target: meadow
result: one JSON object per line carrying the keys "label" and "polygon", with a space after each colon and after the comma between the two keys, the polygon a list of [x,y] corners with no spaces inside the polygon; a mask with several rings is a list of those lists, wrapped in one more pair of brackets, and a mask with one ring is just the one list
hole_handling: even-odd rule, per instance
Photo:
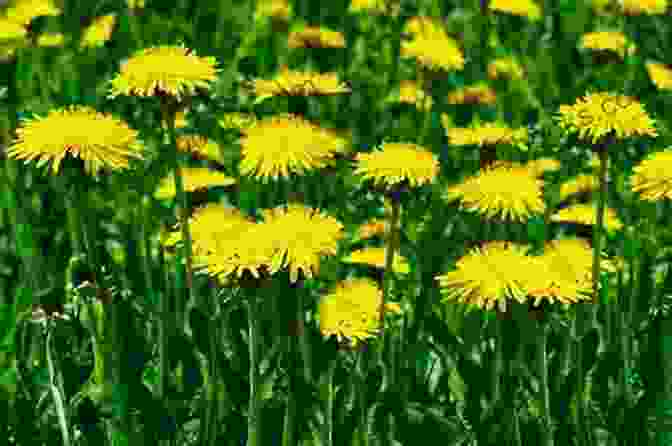
{"label": "meadow", "polygon": [[0,6],[0,446],[214,446],[410,446],[419,445],[672,446],[672,34],[672,18],[666,0],[8,0]]}

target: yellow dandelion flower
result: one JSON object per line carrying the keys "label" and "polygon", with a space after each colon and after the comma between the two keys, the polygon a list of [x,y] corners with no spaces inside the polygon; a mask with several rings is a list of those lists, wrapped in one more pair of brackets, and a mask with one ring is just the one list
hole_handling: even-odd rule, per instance
{"label": "yellow dandelion flower", "polygon": [[400,12],[399,4],[397,2],[390,0],[351,0],[348,11],[354,13],[364,12],[370,14],[389,14],[395,16]]}
{"label": "yellow dandelion flower", "polygon": [[243,131],[256,125],[257,119],[255,115],[251,113],[233,112],[224,114],[218,121],[218,124],[225,129],[238,129]]}
{"label": "yellow dandelion flower", "polygon": [[52,172],[57,173],[61,163],[68,154],[83,161],[86,173],[95,173],[104,166],[114,169],[128,168],[130,158],[141,158],[141,145],[137,140],[138,132],[132,129],[124,122],[106,114],[100,113],[89,107],[79,106],[71,106],[67,108],[53,110],[45,117],[37,117],[24,123],[17,131],[17,137],[7,153],[9,157],[26,160],[37,160],[38,168],[50,162]]}
{"label": "yellow dandelion flower", "polygon": [[[354,264],[361,264],[378,268],[383,269],[385,268],[386,247],[367,247],[352,251],[348,256],[342,259],[343,263]],[[406,257],[400,255],[396,251],[393,260],[392,270],[397,273],[407,274],[411,271]]]}
{"label": "yellow dandelion flower", "polygon": [[268,118],[260,121],[253,127],[248,129],[241,139],[242,157],[239,168],[242,175],[251,175],[265,182],[270,178],[287,177],[292,173],[300,175],[308,171],[325,167],[331,164],[336,154],[345,152],[347,144],[346,140],[340,137],[333,131],[321,128],[297,116],[291,115],[285,115]]}
{"label": "yellow dandelion flower", "polygon": [[636,51],[636,47],[623,33],[615,31],[598,31],[584,34],[581,39],[579,46],[584,49],[608,51],[611,51],[618,54],[622,57],[625,57],[626,52],[633,55]]}
{"label": "yellow dandelion flower", "polygon": [[411,143],[384,143],[381,150],[376,150],[371,153],[360,153],[356,155],[357,166],[354,175],[362,175],[364,180],[372,179],[375,184],[394,185],[407,180],[412,187],[430,183],[435,179],[439,172],[439,163],[436,155],[422,147]]}
{"label": "yellow dandelion flower", "polygon": [[481,124],[475,124],[468,128],[446,128],[446,134],[451,145],[461,146],[466,145],[491,146],[499,144],[514,144],[526,142],[528,138],[528,133],[526,128],[513,129],[503,124],[494,122],[489,122]]}
{"label": "yellow dandelion flower", "polygon": [[[574,205],[561,209],[551,216],[551,221],[559,222],[574,223],[585,225],[595,225],[597,210],[595,204],[574,204]],[[604,226],[608,232],[621,230],[623,226],[614,209],[609,208],[605,208],[604,222]]]}
{"label": "yellow dandelion flower", "polygon": [[665,64],[652,62],[646,63],[646,68],[649,76],[656,87],[660,90],[672,90],[672,68]]}
{"label": "yellow dandelion flower", "polygon": [[182,152],[190,153],[201,159],[213,161],[222,164],[224,164],[219,145],[215,142],[203,136],[197,135],[180,135],[176,140],[178,150]]}
{"label": "yellow dandelion flower", "polygon": [[65,39],[64,35],[61,33],[46,33],[38,36],[37,43],[38,47],[60,47],[64,45]]}
{"label": "yellow dandelion flower", "polygon": [[287,0],[258,0],[256,4],[255,15],[257,19],[264,17],[269,17],[278,20],[288,21],[292,15],[292,8]]}
{"label": "yellow dandelion flower", "polygon": [[447,188],[444,197],[449,202],[460,200],[462,209],[479,213],[488,218],[494,218],[501,214],[501,219],[523,221],[535,214],[543,214],[545,207],[543,199],[543,181],[535,177],[525,167],[505,164],[498,164],[481,170],[477,175],[468,178],[460,184]]}
{"label": "yellow dandelion flower", "polygon": [[418,110],[430,110],[434,101],[431,96],[426,94],[415,80],[400,80],[398,91],[392,93],[386,98],[386,102],[391,103],[401,103],[415,105]]}
{"label": "yellow dandelion flower", "polygon": [[407,20],[403,29],[403,33],[410,34],[412,38],[437,39],[445,39],[449,38],[439,18],[424,16],[415,16]]}
{"label": "yellow dandelion flower", "polygon": [[267,98],[275,96],[319,96],[349,93],[351,92],[350,88],[344,83],[339,80],[337,73],[324,73],[291,71],[286,67],[281,67],[280,71],[274,78],[269,80],[258,79],[251,81],[251,88],[255,96],[257,96],[255,103],[259,103]]}
{"label": "yellow dandelion flower", "polygon": [[[185,192],[192,192],[197,190],[215,187],[232,185],[236,180],[224,174],[207,168],[181,168],[180,171],[182,175],[183,183]],[[159,200],[171,199],[175,197],[176,193],[173,174],[170,174],[162,180],[154,195]]]}
{"label": "yellow dandelion flower", "polygon": [[[336,336],[339,342],[347,341],[354,347],[359,343],[373,337],[378,333],[380,326],[380,306],[382,302],[382,291],[373,280],[365,278],[356,278],[339,282],[330,293],[322,297],[318,305],[319,327],[324,337]],[[396,313],[400,312],[400,306],[395,303],[386,303],[386,309]]]}
{"label": "yellow dandelion flower", "polygon": [[321,256],[336,255],[338,242],[343,238],[343,226],[338,220],[319,211],[296,203],[291,203],[287,205],[262,211],[264,222],[277,237],[273,244],[277,250],[277,255],[283,258],[283,266],[289,268],[291,283],[297,282],[300,270],[306,278],[311,278],[318,273]]}
{"label": "yellow dandelion flower", "polygon": [[633,168],[633,174],[630,178],[631,187],[634,192],[639,193],[642,200],[649,201],[658,201],[666,198],[672,199],[672,162],[672,149],[654,153],[643,160],[639,164]]}
{"label": "yellow dandelion flower", "polygon": [[581,174],[563,183],[560,188],[560,199],[564,201],[572,195],[580,194],[591,193],[599,188],[599,182],[597,177],[592,174]]}
{"label": "yellow dandelion flower", "polygon": [[384,237],[387,231],[388,221],[384,219],[375,219],[375,218],[368,221],[359,227],[357,234],[357,239],[362,240],[367,239],[375,236],[379,236]]}
{"label": "yellow dandelion flower", "polygon": [[627,15],[656,15],[665,14],[667,9],[667,0],[619,0],[619,3],[623,11]]}
{"label": "yellow dandelion flower", "polygon": [[25,26],[31,23],[31,21],[40,16],[56,16],[62,13],[61,9],[56,6],[52,0],[18,0],[13,3],[13,5],[5,11],[6,18],[18,24]]}
{"label": "yellow dandelion flower", "polygon": [[558,160],[551,158],[539,158],[541,159],[532,160],[528,161],[525,166],[530,172],[534,176],[541,176],[545,173],[559,170],[561,166],[560,162]]}
{"label": "yellow dandelion flower", "polygon": [[180,129],[185,128],[189,126],[189,124],[186,118],[186,113],[181,110],[176,113],[175,118],[175,127],[176,129]]}
{"label": "yellow dandelion flower", "polygon": [[194,94],[197,88],[207,89],[212,81],[216,79],[217,71],[215,67],[216,61],[214,57],[198,57],[189,49],[177,46],[159,46],[141,50],[121,65],[121,71],[111,82],[111,90],[110,97],[121,95],[153,96],[160,94],[167,94],[175,97],[179,100],[186,94]]}
{"label": "yellow dandelion flower", "polygon": [[469,253],[458,260],[455,270],[436,277],[445,301],[455,301],[466,304],[474,305],[487,310],[492,310],[496,304],[500,311],[506,311],[507,300],[515,300],[521,303],[525,302],[527,294],[524,284],[529,270],[530,258],[526,255],[527,247],[509,242],[490,242],[481,247],[473,248]]}
{"label": "yellow dandelion flower", "polygon": [[607,92],[590,93],[580,99],[573,105],[560,105],[559,114],[556,118],[560,126],[569,132],[578,132],[580,139],[589,139],[595,144],[601,137],[613,132],[617,138],[621,139],[637,135],[657,136],[657,132],[654,126],[654,120],[650,118],[643,107],[635,98]]}
{"label": "yellow dandelion flower", "polygon": [[6,18],[0,18],[0,43],[4,44],[22,40],[26,38],[27,34],[26,28],[21,24],[13,21]]}
{"label": "yellow dandelion flower", "polygon": [[479,83],[474,85],[461,88],[449,94],[447,99],[449,104],[481,104],[490,105],[496,103],[496,92],[485,83]]}
{"label": "yellow dandelion flower", "polygon": [[461,50],[457,42],[448,36],[442,37],[435,36],[427,37],[416,37],[410,41],[402,41],[401,51],[400,53],[401,57],[411,58],[415,58],[420,65],[429,69],[434,70],[455,71],[464,69],[465,60]]}
{"label": "yellow dandelion flower", "polygon": [[531,0],[492,0],[489,4],[489,9],[495,11],[501,12],[528,18],[533,21],[539,20],[541,17],[541,10],[539,6]]}
{"label": "yellow dandelion flower", "polygon": [[104,45],[110,38],[116,24],[117,18],[114,14],[97,17],[84,31],[82,37],[80,45],[82,48],[89,47],[99,47]]}
{"label": "yellow dandelion flower", "polygon": [[308,26],[304,26],[299,29],[292,31],[288,37],[288,48],[296,49],[297,48],[345,48],[345,36],[340,32],[323,27]]}
{"label": "yellow dandelion flower", "polygon": [[502,79],[519,80],[524,77],[524,70],[518,61],[513,57],[503,57],[494,60],[488,64],[487,71],[489,79],[493,80]]}

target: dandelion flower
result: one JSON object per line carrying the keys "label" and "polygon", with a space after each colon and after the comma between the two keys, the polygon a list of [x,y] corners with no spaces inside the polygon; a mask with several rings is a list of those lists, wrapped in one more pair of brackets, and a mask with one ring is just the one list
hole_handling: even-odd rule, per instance
{"label": "dandelion flower", "polygon": [[436,277],[441,289],[440,293],[444,296],[444,300],[474,305],[487,310],[493,309],[496,303],[500,311],[506,311],[507,300],[514,300],[524,304],[527,296],[527,292],[524,285],[529,270],[530,258],[526,255],[527,247],[509,242],[498,242],[487,242],[484,246],[474,248],[466,255],[458,260],[455,270]]}
{"label": "dandelion flower", "polygon": [[619,54],[622,58],[625,57],[626,52],[633,55],[636,51],[636,47],[634,43],[630,42],[626,36],[623,33],[615,31],[598,31],[584,34],[581,39],[579,46],[584,49],[610,51]]}
{"label": "dandelion flower", "polygon": [[387,231],[388,221],[384,219],[375,219],[375,218],[368,221],[359,227],[357,234],[357,239],[362,240],[370,238],[375,236],[379,236],[384,237]]}
{"label": "dandelion flower", "polygon": [[623,11],[627,15],[656,15],[665,14],[667,7],[667,0],[619,0],[619,3]]}
{"label": "dandelion flower", "polygon": [[216,79],[217,71],[215,67],[216,61],[214,57],[198,57],[189,49],[177,46],[159,46],[140,50],[123,64],[120,72],[111,82],[111,97],[122,95],[152,96],[162,94],[174,96],[179,100],[186,94],[194,94],[197,88],[207,89],[211,82]]}
{"label": "dandelion flower", "polygon": [[591,193],[599,188],[598,178],[592,174],[581,174],[563,183],[560,188],[560,199],[565,200],[573,195],[580,194]]}
{"label": "dandelion flower", "polygon": [[194,154],[198,158],[213,161],[224,165],[224,161],[221,155],[220,148],[218,144],[201,135],[180,135],[176,140],[178,151]]}
{"label": "dandelion flower", "polygon": [[253,127],[248,129],[240,141],[242,148],[242,159],[239,167],[241,174],[254,176],[266,182],[269,178],[288,177],[291,173],[302,174],[308,171],[325,167],[331,164],[336,154],[346,151],[346,140],[336,135],[333,131],[321,128],[297,116],[291,115],[284,115],[268,118],[260,121]]}
{"label": "dandelion flower", "polygon": [[397,102],[406,104],[415,105],[418,110],[423,110],[427,111],[431,109],[433,102],[432,96],[426,94],[415,80],[402,80],[399,84],[399,88],[397,92],[390,94],[386,100],[388,103]]}
{"label": "dandelion flower", "polygon": [[427,37],[423,36],[421,37],[416,37],[410,41],[402,41],[401,52],[400,50],[401,57],[411,58],[415,58],[420,65],[431,70],[455,71],[464,69],[465,60],[461,50],[456,41],[447,36],[442,37],[436,36]]}
{"label": "dandelion flower", "polygon": [[[386,256],[386,248],[382,247],[367,247],[352,251],[348,256],[342,259],[343,263],[354,264],[361,264],[383,269],[385,268]],[[397,273],[406,274],[410,272],[408,261],[405,257],[400,255],[399,253],[395,253],[393,260],[392,270]]]}
{"label": "dandelion flower", "polygon": [[541,10],[539,6],[531,0],[493,0],[488,4],[491,10],[529,18],[528,19],[534,21],[541,19]]}
{"label": "dandelion flower", "polygon": [[336,31],[323,27],[305,26],[300,29],[290,32],[288,39],[288,48],[296,49],[297,48],[345,48],[345,38],[341,32]]}
{"label": "dandelion flower", "polygon": [[476,175],[468,178],[460,184],[447,188],[444,197],[449,202],[459,200],[463,209],[481,214],[488,218],[493,218],[500,215],[502,219],[520,221],[524,221],[534,214],[542,214],[545,209],[545,204],[542,198],[543,194],[543,181],[533,176],[525,167],[502,164],[483,169]]}
{"label": "dandelion flower", "polygon": [[38,47],[60,47],[64,45],[65,39],[63,33],[45,33],[38,36],[37,43]]}
{"label": "dandelion flower", "polygon": [[[595,225],[597,212],[595,204],[577,204],[561,209],[551,216],[551,221],[558,222],[575,223],[585,225]],[[605,208],[604,223],[604,227],[610,232],[621,230],[623,225],[617,216],[615,210],[609,208]]]}
{"label": "dandelion flower", "polygon": [[375,184],[395,185],[407,180],[412,187],[419,186],[432,182],[439,173],[439,162],[435,155],[422,147],[411,143],[384,143],[381,150],[376,150],[371,153],[358,153],[356,157],[357,165],[354,174],[363,176],[364,180],[372,179]]}
{"label": "dandelion flower", "polygon": [[404,24],[403,33],[410,34],[412,38],[430,39],[444,39],[449,38],[442,24],[437,18],[425,16],[416,16],[411,18]]}
{"label": "dandelion flower", "polygon": [[502,79],[519,80],[524,77],[524,70],[518,61],[512,57],[503,57],[494,60],[489,63],[487,67],[488,78],[492,80]]}
{"label": "dandelion flower", "polygon": [[650,78],[656,87],[660,90],[672,90],[672,68],[662,63],[649,62],[645,65]]}
{"label": "dandelion flower", "polygon": [[532,160],[528,161],[525,166],[530,172],[534,176],[541,176],[545,173],[559,170],[561,166],[560,162],[558,160],[551,158],[539,158],[541,159]]}
{"label": "dandelion flower", "polygon": [[29,25],[35,18],[42,16],[55,16],[59,15],[63,12],[56,6],[52,0],[16,0],[13,5],[5,11],[5,16],[10,20],[20,25],[25,26]]}
{"label": "dandelion flower", "polygon": [[503,124],[494,122],[489,122],[482,124],[475,124],[468,128],[446,128],[446,134],[451,145],[461,146],[466,145],[491,146],[499,144],[514,144],[526,142],[528,138],[528,133],[526,128],[513,129]]}
{"label": "dandelion flower", "polygon": [[288,21],[292,15],[292,9],[287,0],[258,0],[256,4],[255,15],[257,19],[264,17],[269,17],[278,20]]}
{"label": "dandelion flower", "polygon": [[634,192],[639,193],[642,200],[649,201],[658,201],[666,198],[672,200],[672,158],[672,151],[667,150],[654,153],[639,163],[633,170],[633,174],[630,178],[631,187]]}
{"label": "dandelion flower", "polygon": [[336,73],[324,73],[291,71],[286,67],[282,67],[279,73],[271,80],[256,79],[251,82],[251,88],[255,96],[257,96],[256,103],[260,102],[267,98],[275,96],[321,96],[347,93],[351,92],[350,88],[344,83],[339,80]]}
{"label": "dandelion flower", "polygon": [[27,31],[25,27],[21,24],[13,21],[6,18],[0,18],[0,43],[4,44],[19,41],[24,39],[27,35]]}
{"label": "dandelion flower", "polygon": [[110,39],[117,19],[116,15],[110,14],[95,19],[83,33],[81,41],[81,47],[97,47],[101,46]]}
{"label": "dandelion flower", "polygon": [[479,83],[474,85],[461,88],[449,94],[447,99],[449,104],[479,104],[490,105],[496,103],[496,92],[484,83]]}
{"label": "dandelion flower", "polygon": [[590,139],[594,145],[602,137],[612,132],[620,139],[637,135],[657,136],[657,132],[654,126],[654,120],[650,118],[641,104],[634,98],[607,92],[590,93],[580,99],[573,105],[560,105],[559,114],[556,118],[560,126],[569,132],[578,132],[579,139]]}
{"label": "dandelion flower", "polygon": [[[235,183],[234,179],[220,172],[214,171],[207,168],[181,168],[181,173],[185,192],[192,192],[197,190],[215,187],[231,185]],[[174,198],[176,194],[173,174],[171,174],[163,179],[154,195],[157,199],[162,200]]]}
{"label": "dandelion flower", "polygon": [[141,147],[137,139],[138,132],[130,128],[126,123],[106,114],[100,113],[91,108],[82,106],[71,106],[67,108],[53,110],[45,117],[37,117],[24,123],[17,131],[17,137],[8,151],[8,156],[16,159],[31,160],[37,159],[37,166],[40,167],[47,163],[51,163],[51,168],[54,173],[58,172],[60,164],[68,154],[83,161],[85,169],[88,173],[96,173],[100,168],[107,167],[114,169],[128,168],[130,158],[140,158]]}

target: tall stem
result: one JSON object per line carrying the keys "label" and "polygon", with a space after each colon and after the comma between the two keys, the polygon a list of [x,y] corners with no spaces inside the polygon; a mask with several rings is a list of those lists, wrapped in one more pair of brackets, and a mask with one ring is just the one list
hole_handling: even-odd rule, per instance
{"label": "tall stem", "polygon": [[261,446],[261,432],[260,419],[261,399],[258,367],[260,358],[258,349],[259,345],[258,310],[257,296],[250,292],[248,296],[248,317],[249,321],[248,330],[248,342],[250,366],[249,373],[250,397],[248,412],[248,431],[247,446]]}
{"label": "tall stem", "polygon": [[[392,213],[390,220],[389,233],[387,239],[387,244],[385,254],[385,268],[383,276],[383,295],[380,310],[380,318],[381,329],[384,334],[385,326],[385,309],[387,298],[390,292],[390,287],[393,274],[393,263],[395,252],[398,248],[399,237],[398,224],[400,216],[400,201],[398,196],[391,197]],[[397,196],[397,193],[392,194]]]}
{"label": "tall stem", "polygon": [[537,359],[538,373],[540,381],[540,392],[542,431],[542,446],[554,446],[553,428],[550,415],[550,397],[548,379],[547,345],[549,328],[547,324],[542,321],[539,327],[539,337],[537,340]]}
{"label": "tall stem", "polygon": [[329,364],[327,374],[327,393],[325,413],[324,436],[323,440],[324,442],[324,446],[333,446],[333,422],[334,396],[334,376],[336,367],[338,362],[336,358],[332,358]]}
{"label": "tall stem", "polygon": [[593,229],[593,265],[592,269],[593,291],[593,303],[600,303],[599,295],[600,277],[601,243],[601,239],[603,228],[604,216],[607,198],[607,182],[608,158],[607,145],[603,144],[599,149],[600,164],[599,175],[600,190],[599,191],[599,199],[597,207],[596,223]]}
{"label": "tall stem", "polygon": [[59,422],[59,427],[61,431],[63,444],[65,446],[70,446],[71,444],[67,410],[65,403],[65,397],[63,389],[63,382],[58,363],[54,358],[51,321],[48,321],[47,335],[46,340],[46,353],[49,375],[50,388],[54,401]]}

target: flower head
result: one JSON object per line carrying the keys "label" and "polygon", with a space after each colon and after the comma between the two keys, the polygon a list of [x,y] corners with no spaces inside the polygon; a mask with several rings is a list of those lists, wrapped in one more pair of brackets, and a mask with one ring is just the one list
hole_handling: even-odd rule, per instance
{"label": "flower head", "polygon": [[347,145],[346,140],[338,136],[332,131],[321,128],[292,114],[268,118],[260,121],[253,127],[248,129],[240,141],[242,148],[242,159],[240,165],[240,173],[246,175],[252,175],[265,181],[271,178],[275,179],[279,176],[288,177],[291,173],[302,174],[307,171],[328,166],[333,160],[336,154],[344,152]]}
{"label": "flower head", "polygon": [[475,124],[469,128],[446,128],[446,134],[450,144],[458,146],[466,145],[493,146],[499,144],[515,144],[528,141],[528,133],[526,128],[513,129],[503,124],[491,122],[480,124]]}
{"label": "flower head", "polygon": [[560,188],[560,199],[565,200],[573,195],[578,194],[590,193],[598,189],[599,185],[597,176],[592,174],[581,174],[563,183]]}
{"label": "flower head", "polygon": [[654,153],[639,163],[633,170],[633,174],[630,178],[631,187],[634,192],[639,193],[642,200],[649,201],[658,201],[666,198],[672,200],[672,150],[668,150]]}
{"label": "flower head", "polygon": [[625,57],[626,52],[629,54],[634,54],[636,50],[634,43],[630,42],[623,33],[614,31],[598,31],[584,34],[581,39],[580,43],[580,47],[586,49],[607,51],[611,51],[618,54],[622,57]]}
{"label": "flower head", "polygon": [[489,3],[489,8],[494,11],[502,12],[514,15],[525,17],[533,21],[539,20],[541,17],[541,11],[539,6],[531,0],[494,0]]}
{"label": "flower head", "polygon": [[387,230],[388,221],[384,219],[375,219],[375,218],[368,221],[359,227],[357,234],[357,239],[362,240],[377,236],[385,237]]}
{"label": "flower head", "polygon": [[478,83],[471,86],[467,86],[450,93],[448,96],[448,104],[485,104],[490,105],[496,103],[496,92],[485,83]]}
{"label": "flower head", "polygon": [[166,94],[180,99],[185,95],[194,94],[197,88],[208,88],[210,82],[215,80],[217,72],[215,67],[216,61],[214,57],[198,57],[189,49],[178,46],[160,46],[140,50],[123,64],[120,72],[111,82],[112,87],[110,97],[121,95],[153,96],[159,94]]}
{"label": "flower head", "polygon": [[81,47],[96,47],[104,45],[105,42],[109,40],[112,34],[117,18],[115,14],[109,14],[95,19],[89,26],[89,27],[84,30],[81,41]]}
{"label": "flower head", "polygon": [[504,164],[497,164],[482,170],[476,175],[468,178],[460,184],[448,188],[444,196],[449,201],[461,200],[461,208],[481,214],[488,218],[493,218],[500,215],[502,219],[524,221],[533,214],[543,213],[545,209],[545,204],[542,198],[543,181],[536,178],[524,167]]}
{"label": "flower head", "polygon": [[254,94],[257,98],[255,102],[260,102],[267,98],[275,96],[319,96],[341,94],[351,92],[350,88],[345,84],[339,80],[336,73],[322,73],[291,71],[286,67],[282,67],[280,71],[273,79],[269,80],[256,79],[251,82],[251,88]]}
{"label": "flower head", "polygon": [[17,137],[8,152],[8,156],[17,159],[32,160],[37,159],[38,167],[50,162],[52,171],[56,174],[63,159],[69,154],[84,161],[85,170],[89,173],[95,173],[101,168],[106,167],[117,169],[128,167],[130,158],[140,158],[141,147],[137,139],[138,132],[130,128],[126,123],[106,114],[100,113],[91,108],[82,106],[71,106],[67,108],[53,110],[45,117],[37,117],[24,123],[17,131]]}
{"label": "flower head", "polygon": [[356,154],[357,166],[354,175],[363,175],[364,179],[373,179],[375,184],[395,185],[406,180],[414,187],[433,182],[439,171],[439,162],[434,154],[417,145],[409,143],[384,143],[381,150],[377,150],[371,153],[360,153]]}
{"label": "flower head", "polygon": [[429,39],[444,39],[449,37],[444,28],[440,20],[434,17],[424,16],[415,16],[407,20],[403,28],[403,32],[411,35],[412,38]]}
{"label": "flower head", "polygon": [[431,70],[456,71],[464,69],[465,60],[461,50],[456,41],[449,37],[438,34],[429,36],[424,35],[420,35],[409,41],[402,41],[401,52],[401,57],[415,58],[420,65]]}
{"label": "flower head", "polygon": [[12,43],[24,40],[27,35],[27,31],[24,25],[11,20],[7,18],[0,18],[0,43],[5,44]]}
{"label": "flower head", "polygon": [[[585,225],[596,225],[596,206],[592,204],[574,204],[574,205],[561,209],[551,216],[551,221],[560,222],[573,223]],[[605,229],[610,232],[622,229],[623,225],[617,216],[615,210],[605,207],[604,224]]]}
{"label": "flower head", "polygon": [[493,80],[502,79],[521,80],[524,76],[524,70],[518,61],[513,57],[503,57],[494,60],[488,64],[487,71],[489,79]]}
{"label": "flower head", "polygon": [[649,76],[656,87],[660,90],[672,90],[672,68],[664,64],[660,63],[650,62],[646,62],[646,68]]}
{"label": "flower head", "polygon": [[[222,173],[206,168],[180,168],[185,192],[192,192],[200,189],[204,189],[213,187],[233,185],[236,180]],[[176,193],[174,179],[172,174],[163,179],[154,195],[159,200],[175,198]]]}
{"label": "flower head", "polygon": [[623,11],[627,15],[656,15],[665,14],[667,7],[667,0],[618,0]]}
{"label": "flower head", "polygon": [[[352,251],[348,256],[342,259],[343,263],[356,264],[361,264],[383,269],[385,268],[386,256],[386,248],[382,247],[367,247]],[[403,274],[408,274],[410,271],[408,261],[405,257],[400,255],[399,253],[395,253],[392,266],[393,271]]]}
{"label": "flower head", "polygon": [[559,114],[556,118],[560,126],[569,132],[578,132],[579,138],[592,140],[593,145],[602,137],[613,132],[618,139],[639,135],[657,136],[657,132],[654,126],[654,120],[650,118],[641,104],[634,98],[607,92],[590,93],[580,99],[573,105],[560,105]]}
{"label": "flower head", "polygon": [[364,12],[370,14],[384,14],[397,15],[399,12],[399,6],[394,1],[386,0],[351,0],[348,11],[356,13],[359,12]]}
{"label": "flower head", "polygon": [[198,158],[213,161],[222,164],[224,164],[219,145],[215,142],[203,136],[190,134],[178,136],[176,141],[178,150],[182,152],[187,152],[193,154]]}
{"label": "flower head", "polygon": [[341,32],[336,31],[323,27],[304,26],[300,29],[290,32],[288,39],[288,48],[345,48],[345,38]]}
{"label": "flower head", "polygon": [[256,4],[255,14],[255,18],[268,17],[278,20],[288,21],[292,15],[292,8],[287,0],[258,0]]}
{"label": "flower head", "polygon": [[41,16],[56,16],[62,13],[61,9],[55,6],[54,2],[51,0],[16,0],[11,7],[6,10],[4,14],[6,18],[14,22],[23,26],[27,26],[34,19]]}
{"label": "flower head", "polygon": [[402,80],[399,84],[399,90],[389,95],[389,97],[385,100],[388,102],[397,102],[407,104],[415,105],[418,110],[427,110],[431,109],[433,102],[432,97],[424,92],[415,80]]}
{"label": "flower head", "polygon": [[526,163],[525,162],[525,166],[530,172],[533,176],[541,176],[545,173],[559,170],[561,166],[560,162],[558,160],[551,158],[541,158],[539,159],[531,160]]}

